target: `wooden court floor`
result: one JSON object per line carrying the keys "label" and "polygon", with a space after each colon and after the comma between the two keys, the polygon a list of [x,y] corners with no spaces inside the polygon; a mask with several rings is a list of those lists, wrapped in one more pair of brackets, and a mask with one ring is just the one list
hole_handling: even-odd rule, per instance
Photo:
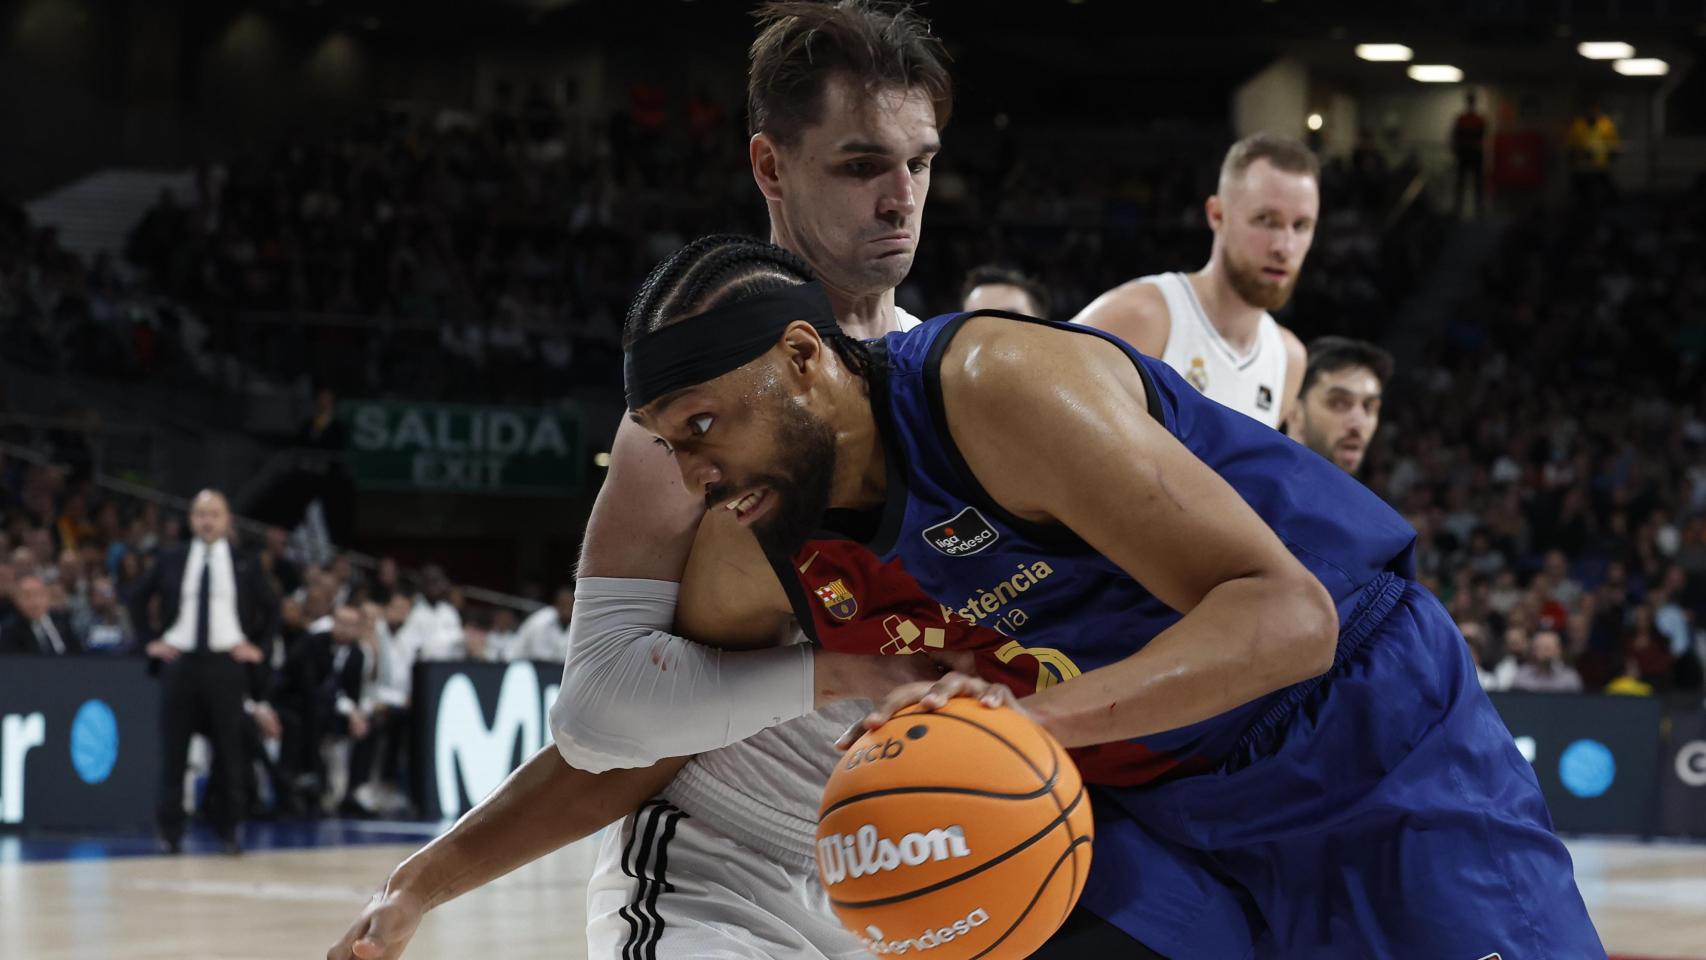
{"label": "wooden court floor", "polygon": [[[252,852],[235,859],[212,855],[113,857],[92,856],[43,862],[0,862],[0,958],[7,960],[276,960],[323,957],[380,879],[414,844],[390,844]],[[589,839],[430,914],[406,954],[410,960],[583,959],[584,883],[592,867],[596,841]],[[1612,955],[1706,960],[1706,847],[1581,840],[1570,843],[1584,896]]]}

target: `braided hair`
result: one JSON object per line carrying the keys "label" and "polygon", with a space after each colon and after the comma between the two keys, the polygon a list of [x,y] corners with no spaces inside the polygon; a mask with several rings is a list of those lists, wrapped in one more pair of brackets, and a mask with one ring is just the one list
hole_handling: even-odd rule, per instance
{"label": "braided hair", "polygon": [[[742,235],[720,234],[697,238],[658,265],[648,276],[630,304],[624,323],[623,344],[625,350],[639,337],[711,309],[752,296],[816,280],[814,272],[802,258],[780,246]],[[857,375],[866,376],[872,368],[872,357],[866,345],[842,333],[827,339],[842,361]]]}

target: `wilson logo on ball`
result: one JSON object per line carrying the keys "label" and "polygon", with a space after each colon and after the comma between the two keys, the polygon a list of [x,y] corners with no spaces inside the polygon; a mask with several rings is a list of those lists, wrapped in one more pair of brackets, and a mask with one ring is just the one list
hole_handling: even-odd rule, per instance
{"label": "wilson logo on ball", "polygon": [[938,862],[971,856],[962,827],[956,825],[907,834],[898,841],[879,836],[876,826],[864,825],[851,835],[830,834],[818,840],[818,862],[826,886],[833,886],[846,880],[894,870],[902,866],[918,866],[927,862]]}

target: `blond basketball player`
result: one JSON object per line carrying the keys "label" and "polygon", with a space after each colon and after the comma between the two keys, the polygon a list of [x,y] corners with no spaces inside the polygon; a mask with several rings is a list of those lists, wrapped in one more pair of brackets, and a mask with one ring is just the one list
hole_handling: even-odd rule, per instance
{"label": "blond basketball player", "polygon": [[1299,141],[1258,133],[1239,141],[1229,150],[1221,169],[1217,192],[1206,200],[1205,209],[1214,237],[1209,263],[1195,273],[1170,273],[1143,277],[1108,291],[1083,310],[1073,321],[1113,333],[1145,354],[1161,359],[1207,397],[1275,428],[1284,422],[1297,396],[1306,365],[1305,347],[1291,331],[1279,325],[1269,313],[1289,301],[1311,245],[1319,211],[1319,162],[1313,153]]}

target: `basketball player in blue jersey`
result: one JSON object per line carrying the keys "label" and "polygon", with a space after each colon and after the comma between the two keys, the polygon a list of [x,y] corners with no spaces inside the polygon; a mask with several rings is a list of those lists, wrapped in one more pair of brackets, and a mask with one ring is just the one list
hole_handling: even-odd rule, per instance
{"label": "basketball player in blue jersey", "polygon": [[1192,274],[1170,273],[1139,278],[1108,291],[1085,308],[1073,321],[1112,333],[1147,355],[1162,360],[1206,396],[1275,428],[1287,422],[1305,370],[1306,357],[1303,343],[1269,314],[1288,303],[1311,245],[1319,212],[1319,161],[1301,142],[1260,132],[1234,144],[1223,161],[1216,193],[1205,200],[1205,214],[1215,237],[1207,265]]}
{"label": "basketball player in blue jersey", "polygon": [[[730,508],[770,552],[790,555],[832,507],[853,535],[951,609],[1042,563],[1052,571],[1023,592],[1024,617],[1003,618],[1012,642],[1070,664],[1071,677],[1017,703],[1068,747],[1128,744],[1188,761],[1174,779],[1101,791],[1095,871],[1084,904],[1173,960],[1242,957],[1604,958],[1531,770],[1484,695],[1454,622],[1412,575],[1413,529],[1337,466],[1201,394],[1169,368],[1099,331],[992,313],[950,314],[867,345],[845,338],[804,263],[777,247],[686,297],[677,280],[734,239],[710,238],[691,244],[656,271],[631,306],[626,334],[626,379],[631,416],[671,451],[687,487]],[[976,677],[958,675],[900,686],[864,723],[872,728],[903,704],[970,694],[998,704],[1012,695]]]}

